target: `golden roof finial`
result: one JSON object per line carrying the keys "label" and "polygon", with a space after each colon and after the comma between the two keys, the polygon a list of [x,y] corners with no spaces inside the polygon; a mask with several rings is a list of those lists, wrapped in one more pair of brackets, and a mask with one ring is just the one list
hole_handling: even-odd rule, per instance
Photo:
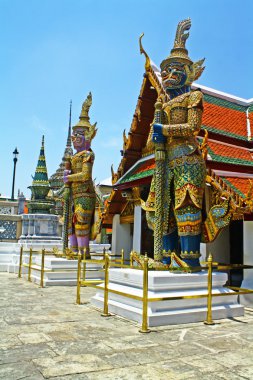
{"label": "golden roof finial", "polygon": [[113,165],[112,163],[111,168],[111,177],[112,185],[113,185],[117,182],[118,178],[118,174],[114,172]]}
{"label": "golden roof finial", "polygon": [[151,67],[150,59],[148,55],[144,49],[142,43],[142,39],[144,35],[144,34],[143,32],[139,38],[139,41],[140,53],[145,55],[146,59],[145,66],[146,71],[149,71]]}

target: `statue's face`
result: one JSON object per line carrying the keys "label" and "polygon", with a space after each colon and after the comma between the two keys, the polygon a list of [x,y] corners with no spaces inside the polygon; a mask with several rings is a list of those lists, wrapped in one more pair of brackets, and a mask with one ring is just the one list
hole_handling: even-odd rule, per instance
{"label": "statue's face", "polygon": [[84,130],[81,128],[76,128],[71,137],[73,143],[74,149],[79,150],[79,151],[85,148],[85,141]]}
{"label": "statue's face", "polygon": [[165,67],[161,73],[163,85],[166,91],[169,90],[178,89],[184,86],[187,78],[187,75],[185,70],[185,66],[184,64],[180,62],[174,61],[175,62],[171,62],[167,65]]}

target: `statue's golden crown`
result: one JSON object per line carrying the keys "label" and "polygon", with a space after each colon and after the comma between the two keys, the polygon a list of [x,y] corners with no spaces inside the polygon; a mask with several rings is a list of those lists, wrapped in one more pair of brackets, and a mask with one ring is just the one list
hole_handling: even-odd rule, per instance
{"label": "statue's golden crown", "polygon": [[[205,59],[198,60],[197,62],[193,62],[188,55],[188,51],[185,47],[185,43],[189,36],[189,32],[188,32],[191,27],[191,22],[190,18],[188,18],[179,22],[177,28],[174,44],[169,56],[163,60],[160,66],[162,71],[164,70],[166,66],[172,62],[180,62],[184,64],[187,76],[187,80],[185,84],[190,85],[193,81],[198,79],[204,70],[205,68],[203,65]],[[147,73],[151,70],[151,61],[148,55],[144,49],[142,45],[142,38],[144,34],[142,34],[139,39],[140,49],[141,54],[144,54],[146,58],[145,67]]]}
{"label": "statue's golden crown", "polygon": [[77,128],[81,128],[84,130],[85,138],[87,141],[91,141],[95,136],[97,131],[96,127],[96,123],[92,125],[89,120],[90,120],[89,114],[89,110],[92,104],[92,95],[90,91],[86,99],[83,103],[81,113],[79,118],[79,122],[74,126],[72,128],[74,132]]}
{"label": "statue's golden crown", "polygon": [[191,27],[191,22],[190,18],[188,18],[179,22],[177,28],[176,34],[173,47],[169,56],[165,59],[164,59],[160,65],[162,71],[169,63],[177,61],[184,63],[186,68],[187,76],[187,84],[191,84],[194,80],[198,79],[204,70],[203,64],[205,59],[202,59],[196,62],[194,62],[190,59],[188,55],[188,51],[185,47],[185,43],[189,36],[189,32],[188,32]]}

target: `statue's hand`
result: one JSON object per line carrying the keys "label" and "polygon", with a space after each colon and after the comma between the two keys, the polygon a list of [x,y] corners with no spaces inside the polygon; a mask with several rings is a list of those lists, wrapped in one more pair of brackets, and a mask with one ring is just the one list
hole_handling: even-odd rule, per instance
{"label": "statue's hand", "polygon": [[68,175],[72,172],[69,170],[64,170],[63,180],[65,184],[66,183],[68,182]]}
{"label": "statue's hand", "polygon": [[163,135],[162,130],[162,126],[163,128],[162,124],[154,124],[153,127],[153,132],[152,141],[155,143],[165,143],[166,141],[166,137]]}

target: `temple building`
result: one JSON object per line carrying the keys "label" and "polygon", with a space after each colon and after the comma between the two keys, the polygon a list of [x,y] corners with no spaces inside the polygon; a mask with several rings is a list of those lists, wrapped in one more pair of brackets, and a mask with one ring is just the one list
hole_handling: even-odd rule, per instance
{"label": "temple building", "polygon": [[[228,263],[243,263],[250,264],[253,260],[250,256],[249,247],[253,245],[253,216],[252,212],[253,194],[251,181],[253,177],[253,138],[252,134],[253,116],[253,99],[246,100],[194,83],[191,88],[201,90],[204,96],[204,108],[201,131],[198,136],[202,150],[202,154],[206,156],[207,176],[205,198],[210,207],[216,202],[225,199],[234,210],[231,223],[221,233],[213,243],[202,244],[201,251],[203,260],[211,251],[216,261]],[[141,207],[141,199],[146,201],[155,167],[154,154],[154,145],[151,139],[151,125],[153,121],[156,100],[158,95],[157,89],[162,88],[160,70],[150,61],[149,71],[145,73],[133,118],[128,134],[123,133],[123,144],[122,157],[117,171],[112,174],[113,189],[107,201],[102,217],[102,225],[106,228],[112,228],[112,252],[119,252],[123,247],[128,254],[132,249],[141,253],[147,252],[149,256],[153,256],[153,231],[149,230],[146,220],[145,212]],[[240,283],[242,279],[242,273],[236,273],[234,277],[234,283]]]}
{"label": "temple building", "polygon": [[48,177],[46,162],[44,147],[44,136],[42,136],[42,142],[39,156],[34,176],[32,176],[33,180],[32,185],[28,187],[32,193],[31,199],[28,203],[28,212],[31,214],[48,214],[52,212],[53,205],[52,201],[48,199],[48,195],[50,188]]}
{"label": "temple building", "polygon": [[49,247],[58,243],[61,244],[61,238],[58,231],[59,223],[59,217],[54,214],[54,203],[51,197],[49,196],[50,188],[48,177],[44,146],[44,136],[42,136],[42,141],[38,160],[34,176],[33,177],[32,185],[28,187],[32,191],[31,200],[27,202],[28,204],[28,213],[21,216],[22,220],[22,233],[18,242],[25,245],[33,244],[33,246],[44,244]]}

